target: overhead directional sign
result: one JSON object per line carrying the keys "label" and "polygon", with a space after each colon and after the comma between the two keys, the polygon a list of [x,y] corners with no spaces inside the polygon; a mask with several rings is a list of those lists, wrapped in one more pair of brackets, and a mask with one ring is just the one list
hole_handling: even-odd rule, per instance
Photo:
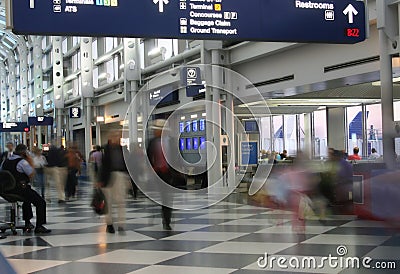
{"label": "overhead directional sign", "polygon": [[37,116],[39,117],[28,117],[28,122],[29,126],[52,126],[53,124],[53,117]]}
{"label": "overhead directional sign", "polygon": [[324,43],[344,43],[351,44],[365,40],[366,35],[365,31],[366,27],[365,6],[363,2],[352,0],[175,0],[70,0],[50,0],[46,1],[24,0],[12,0],[11,14],[12,30],[18,34],[97,36],[142,37],[189,39],[245,40],[256,41],[309,42]]}
{"label": "overhead directional sign", "polygon": [[3,122],[5,123],[0,123],[0,132],[28,132],[31,130],[26,122]]}

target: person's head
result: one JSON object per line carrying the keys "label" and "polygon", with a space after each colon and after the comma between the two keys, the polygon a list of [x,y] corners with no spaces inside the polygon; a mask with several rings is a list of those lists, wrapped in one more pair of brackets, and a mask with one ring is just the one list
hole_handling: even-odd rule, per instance
{"label": "person's head", "polygon": [[36,155],[40,155],[41,154],[41,150],[37,147],[33,147],[32,152]]}
{"label": "person's head", "polygon": [[287,154],[287,150],[283,150],[283,154],[286,155]]}
{"label": "person's head", "polygon": [[358,155],[359,151],[359,148],[358,147],[354,147],[353,149],[353,153],[354,155]]}
{"label": "person's head", "polygon": [[17,145],[15,150],[15,154],[22,156],[26,155],[27,151],[27,146],[23,144],[18,144],[20,145]]}
{"label": "person's head", "polygon": [[98,145],[96,145],[95,148],[96,151],[101,151],[101,147]]}
{"label": "person's head", "polygon": [[7,142],[6,147],[9,152],[12,152],[14,148],[14,146],[12,142]]}
{"label": "person's head", "polygon": [[371,152],[372,150],[372,153],[376,153],[377,152],[375,148],[372,148]]}

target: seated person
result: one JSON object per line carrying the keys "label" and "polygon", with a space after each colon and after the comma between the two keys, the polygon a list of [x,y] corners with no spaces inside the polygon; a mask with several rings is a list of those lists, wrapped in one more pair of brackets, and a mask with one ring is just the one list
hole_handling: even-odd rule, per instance
{"label": "seated person", "polygon": [[381,157],[375,148],[372,148],[371,153],[369,157],[370,160],[375,160]]}
{"label": "seated person", "polygon": [[31,204],[33,204],[36,208],[37,219],[36,224],[35,233],[50,233],[51,231],[43,226],[46,222],[46,202],[38,193],[31,188],[30,181],[35,175],[33,168],[28,161],[30,160],[27,154],[27,147],[20,143],[16,148],[12,156],[4,161],[3,170],[7,170],[14,176],[16,183],[16,188],[9,193],[14,193],[23,197],[24,201],[22,206],[23,214],[23,218],[25,222],[25,229],[29,231],[34,228],[30,221],[32,219],[33,215]]}
{"label": "seated person", "polygon": [[353,151],[353,155],[348,156],[348,160],[352,161],[353,160],[361,160],[361,156],[358,155],[359,152],[359,148],[358,147],[354,147]]}
{"label": "seated person", "polygon": [[287,154],[287,150],[283,150],[283,151],[280,155],[281,160],[285,160],[288,156]]}

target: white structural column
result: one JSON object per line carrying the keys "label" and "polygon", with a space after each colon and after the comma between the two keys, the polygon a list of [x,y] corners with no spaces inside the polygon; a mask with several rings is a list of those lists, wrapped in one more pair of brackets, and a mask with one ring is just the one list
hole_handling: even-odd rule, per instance
{"label": "white structural column", "polygon": [[[0,82],[1,102],[1,122],[6,122],[7,120],[7,114],[8,110],[7,103],[7,97],[6,78],[6,72],[5,67],[3,62],[0,62]],[[1,144],[4,149],[5,146],[5,141],[6,143],[5,137],[5,133],[1,133],[2,135],[2,139],[1,137],[2,142]]]}
{"label": "white structural column", "polygon": [[222,175],[222,158],[221,135],[221,109],[220,102],[221,92],[220,88],[222,85],[222,70],[216,66],[220,65],[220,51],[217,49],[211,49],[211,62],[213,66],[211,69],[211,76],[212,80],[211,82],[212,104],[211,108],[212,110],[210,123],[207,123],[211,126],[207,130],[211,129],[212,138],[212,142],[215,147],[214,151],[210,150],[210,146],[208,146],[207,151],[207,155],[210,154],[214,161],[207,161],[208,171],[209,184],[214,184],[212,190],[216,191],[222,188],[223,184]]}
{"label": "white structural column", "polygon": [[62,116],[64,105],[64,99],[63,84],[64,80],[63,71],[63,65],[62,42],[62,37],[58,36],[54,36],[52,40],[53,62],[53,79],[54,101],[55,110],[56,130],[56,137],[60,143],[61,142],[62,134]]}
{"label": "white structural column", "polygon": [[128,113],[127,117],[129,125],[129,137],[130,143],[138,143],[138,104],[137,100],[132,101],[137,93],[139,84],[140,76],[140,50],[139,48],[140,44],[140,40],[136,38],[123,38],[124,74],[124,79],[125,101],[130,104],[132,104],[129,109],[130,112]]}
{"label": "white structural column", "polygon": [[9,84],[8,91],[9,108],[10,117],[10,121],[13,122],[17,121],[16,113],[17,111],[17,105],[16,86],[17,88],[16,81],[16,66],[14,54],[10,51],[7,51],[8,55],[7,62],[8,60],[8,86]]}
{"label": "white structural column", "polygon": [[383,153],[384,161],[389,169],[395,168],[395,157],[394,134],[393,136],[394,127],[393,118],[394,120],[393,111],[393,91],[392,68],[392,58],[389,52],[389,39],[383,29],[379,30],[380,50],[380,63],[381,95],[382,117],[383,146]]}
{"label": "white structural column", "polygon": [[92,46],[92,38],[86,37],[82,37],[80,46],[81,52],[81,67],[82,89],[82,98],[85,98],[85,123],[85,154],[88,160],[89,153],[92,149],[92,120],[93,116],[92,105],[92,98],[94,97],[93,78],[93,69]]}
{"label": "white structural column", "polygon": [[[346,133],[345,114],[346,116],[345,108],[341,107],[339,108],[327,108],[327,120],[328,146],[338,150],[346,150]],[[349,150],[353,150],[350,147]]]}
{"label": "white structural column", "polygon": [[[27,45],[25,41],[21,36],[18,42],[18,50],[20,71],[19,72],[20,89],[21,105],[20,103],[21,111],[21,120],[26,122],[28,119],[29,108],[28,93],[28,49]],[[24,133],[24,134],[23,140],[26,145],[26,133]]]}
{"label": "white structural column", "polygon": [[226,132],[229,139],[229,143],[227,149],[228,161],[227,180],[229,188],[233,188],[236,186],[235,175],[235,134],[234,125],[235,123],[233,95],[229,89],[226,96]]}
{"label": "white structural column", "polygon": [[304,153],[310,158],[308,159],[312,159],[314,155],[313,143],[314,129],[313,114],[311,113],[306,113],[304,116]]}
{"label": "white structural column", "polygon": [[[33,42],[33,61],[34,67],[33,71],[34,75],[34,97],[36,112],[36,116],[44,116],[43,107],[43,77],[42,62],[42,58],[43,54],[41,46],[42,45],[42,41],[41,37],[37,36],[32,38]],[[41,148],[42,140],[42,129],[39,125],[36,129],[38,138],[37,141],[37,146]]]}

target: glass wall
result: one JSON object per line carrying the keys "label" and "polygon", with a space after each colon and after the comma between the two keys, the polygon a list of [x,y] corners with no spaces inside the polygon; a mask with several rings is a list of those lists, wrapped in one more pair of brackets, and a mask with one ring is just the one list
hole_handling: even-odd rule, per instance
{"label": "glass wall", "polygon": [[362,106],[355,106],[353,107],[346,107],[347,131],[347,151],[349,155],[353,155],[353,148],[358,147],[360,152],[359,153],[360,156],[366,156],[362,155],[363,147],[363,125]]}
{"label": "glass wall", "polygon": [[316,158],[323,157],[327,157],[328,155],[327,126],[327,114],[326,109],[322,109],[324,110],[319,110],[314,112],[313,114],[314,118],[314,151],[314,155]]}
{"label": "glass wall", "polygon": [[375,148],[380,156],[383,154],[382,133],[382,117],[381,104],[374,104],[372,105],[367,105],[366,108],[367,114],[368,112],[366,127],[367,138],[368,144],[367,153],[368,157],[371,153],[371,148]]}

